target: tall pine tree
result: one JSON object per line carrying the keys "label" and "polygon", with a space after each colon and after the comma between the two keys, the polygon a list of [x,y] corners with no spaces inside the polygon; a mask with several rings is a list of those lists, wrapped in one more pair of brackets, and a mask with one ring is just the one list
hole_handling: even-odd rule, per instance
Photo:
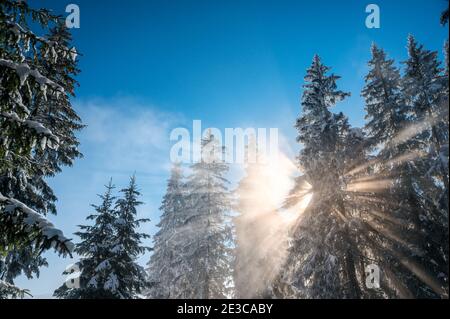
{"label": "tall pine tree", "polygon": [[[74,159],[82,155],[77,151],[78,142],[74,133],[82,127],[80,120],[70,105],[70,96],[74,94],[74,89],[77,84],[73,77],[78,73],[75,49],[68,47],[71,39],[62,19],[43,9],[33,10],[25,2],[4,0],[0,4],[0,175],[0,223],[2,230],[0,237],[0,282],[6,282],[11,286],[15,277],[22,273],[29,277],[39,273],[39,267],[47,264],[41,255],[42,249],[49,249],[54,243],[58,251],[65,254],[70,251],[65,243],[67,239],[44,218],[47,213],[56,213],[55,203],[56,197],[44,179],[60,172],[63,165],[72,165]],[[28,23],[39,25],[43,35],[38,35],[32,31]]]}
{"label": "tall pine tree", "polygon": [[[394,61],[387,58],[384,50],[372,45],[372,58],[369,62],[370,70],[365,79],[366,84],[362,92],[366,102],[367,120],[366,129],[368,136],[368,152],[375,154],[371,170],[367,172],[367,179],[373,182],[388,181],[381,191],[364,194],[368,199],[361,210],[363,214],[361,227],[364,240],[362,249],[382,269],[384,277],[380,291],[382,297],[435,297],[443,292],[436,271],[437,263],[441,264],[441,260],[430,258],[430,251],[438,252],[433,247],[438,234],[442,234],[441,221],[431,218],[436,212],[436,202],[428,195],[437,191],[436,186],[427,175],[428,166],[427,128],[431,119],[422,112],[416,113],[407,92],[413,92],[412,87],[405,88],[405,81],[401,79],[399,70],[394,66]],[[430,260],[434,260],[435,265],[431,265]]]}
{"label": "tall pine tree", "polygon": [[312,204],[307,208],[292,235],[292,245],[290,249],[285,271],[274,285],[274,292],[276,296],[300,298],[323,298],[360,297],[360,290],[355,268],[354,251],[355,244],[351,239],[347,222],[348,212],[346,212],[343,180],[345,164],[344,158],[345,142],[349,129],[349,125],[343,113],[333,114],[328,109],[349,95],[337,89],[336,81],[340,78],[333,74],[327,75],[330,68],[322,64],[320,59],[316,54],[311,66],[307,71],[302,99],[302,114],[296,125],[299,133],[298,140],[304,145],[298,157],[305,179],[312,187],[313,195]]}
{"label": "tall pine tree", "polygon": [[80,271],[79,287],[69,288],[65,284],[55,291],[54,296],[67,299],[104,299],[117,298],[116,290],[118,282],[117,274],[113,271],[113,267],[110,261],[115,257],[112,251],[115,234],[115,230],[113,226],[116,218],[114,208],[114,204],[115,198],[112,194],[114,187],[110,181],[104,194],[99,196],[103,202],[99,206],[92,205],[96,213],[88,216],[86,220],[94,220],[93,226],[83,225],[79,226],[81,230],[75,234],[80,237],[81,242],[76,244],[75,251],[80,257],[80,261],[75,264]]}
{"label": "tall pine tree", "polygon": [[[406,235],[415,233],[408,228],[411,215],[418,216],[419,212],[418,200],[412,186],[412,176],[418,176],[415,166],[411,164],[410,158],[414,156],[410,149],[417,147],[403,139],[398,139],[399,134],[411,124],[406,103],[401,91],[401,78],[399,70],[394,65],[394,60],[388,59],[384,51],[373,44],[371,50],[372,58],[369,62],[369,72],[365,79],[366,84],[362,92],[366,105],[366,129],[368,136],[368,148],[370,152],[375,152],[374,168],[371,174],[375,180],[389,178],[390,182],[379,196],[380,200],[368,206],[368,215],[365,219],[365,229],[370,248],[366,248],[371,254],[382,269],[393,269],[386,273],[386,277],[384,290],[388,297],[412,297],[410,291],[404,286],[405,278],[396,281],[397,276],[402,277],[407,271],[403,269],[398,257],[400,251],[402,256],[411,252],[404,243],[414,241]],[[386,232],[395,233],[398,237],[386,236]],[[372,199],[376,200],[374,193],[369,195]],[[417,251],[417,247],[413,247],[413,251]],[[388,253],[391,249],[395,254]],[[402,240],[394,240],[402,237]]]}
{"label": "tall pine tree", "polygon": [[122,196],[117,202],[113,227],[115,231],[115,235],[111,243],[113,244],[111,251],[114,255],[110,262],[113,271],[117,278],[117,283],[111,283],[111,287],[115,287],[115,294],[122,299],[130,299],[141,298],[143,292],[148,286],[148,279],[144,268],[137,264],[137,258],[151,248],[143,246],[141,241],[151,236],[144,233],[139,233],[138,230],[142,223],[148,222],[150,219],[137,219],[137,207],[143,204],[137,199],[141,195],[137,188],[135,176],[132,176],[128,187],[121,190]]}
{"label": "tall pine tree", "polygon": [[421,254],[413,258],[427,269],[427,279],[416,273],[420,280],[426,283],[427,287],[418,286],[422,289],[416,289],[419,297],[431,297],[448,295],[448,240],[448,191],[448,99],[446,94],[448,83],[437,57],[437,52],[427,50],[417,43],[413,36],[408,37],[408,58],[405,62],[405,73],[402,84],[403,93],[411,114],[411,120],[420,124],[421,129],[409,140],[408,144],[414,142],[414,146],[423,154],[421,160],[414,163],[417,171],[416,175],[408,176],[419,181],[412,184],[421,209],[420,215],[415,217],[415,224],[420,234],[418,244],[421,249]]}
{"label": "tall pine tree", "polygon": [[409,58],[404,62],[405,66],[405,74],[403,80],[403,93],[412,113],[412,118],[415,122],[424,123],[425,128],[420,136],[416,136],[422,144],[422,149],[423,147],[430,157],[428,161],[431,165],[428,173],[442,183],[444,188],[441,192],[442,198],[440,201],[446,210],[448,210],[448,170],[448,152],[448,120],[448,103],[445,92],[448,85],[447,78],[443,75],[443,71],[437,58],[437,52],[427,50],[417,43],[413,36],[410,35],[408,39],[408,52]]}
{"label": "tall pine tree", "polygon": [[187,262],[184,258],[184,246],[186,237],[187,229],[184,223],[186,216],[186,196],[185,187],[182,170],[180,164],[174,164],[168,181],[166,193],[164,196],[160,209],[162,212],[161,219],[158,224],[159,230],[154,236],[154,248],[153,253],[148,264],[148,270],[152,286],[146,294],[148,298],[180,298],[184,296],[188,278],[189,270]]}
{"label": "tall pine tree", "polygon": [[137,228],[148,219],[136,219],[137,212],[136,208],[142,203],[138,201],[139,194],[134,176],[132,177],[129,186],[120,192],[124,195],[114,203],[116,199],[112,193],[114,187],[111,182],[106,187],[105,195],[99,195],[103,203],[99,206],[93,205],[97,213],[87,217],[88,220],[94,220],[94,226],[79,226],[84,231],[76,233],[82,240],[76,245],[75,252],[82,257],[76,264],[80,270],[79,287],[70,288],[64,285],[57,289],[54,294],[57,298],[76,299],[129,299],[140,298],[141,294],[148,285],[147,277],[144,269],[136,263],[136,259],[148,249],[140,244],[143,238],[148,238],[148,235],[137,232]]}
{"label": "tall pine tree", "polygon": [[184,243],[184,253],[179,257],[186,261],[189,272],[187,276],[186,285],[182,292],[181,298],[202,298],[209,299],[230,297],[232,275],[231,268],[231,236],[231,226],[229,218],[229,212],[231,208],[231,201],[229,192],[227,188],[228,181],[224,178],[229,166],[222,161],[222,150],[213,135],[209,133],[202,141],[202,156],[201,161],[191,166],[192,174],[187,178],[186,189],[186,197],[187,207],[184,222],[186,229],[186,235]]}

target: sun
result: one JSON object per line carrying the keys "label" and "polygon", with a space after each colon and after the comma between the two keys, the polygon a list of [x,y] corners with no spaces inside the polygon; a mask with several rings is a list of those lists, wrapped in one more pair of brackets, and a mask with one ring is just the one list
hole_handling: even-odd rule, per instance
{"label": "sun", "polygon": [[309,183],[305,182],[304,183],[296,196],[299,200],[293,207],[287,208],[283,208],[286,199],[291,195],[290,193],[295,185],[294,178],[298,173],[298,169],[294,163],[282,152],[278,152],[277,154],[272,156],[263,158],[259,161],[258,166],[257,174],[253,175],[252,188],[253,197],[255,200],[255,206],[257,211],[274,211],[278,212],[281,218],[280,222],[290,222],[295,220],[303,213],[310,203],[313,196],[312,191],[312,187]]}

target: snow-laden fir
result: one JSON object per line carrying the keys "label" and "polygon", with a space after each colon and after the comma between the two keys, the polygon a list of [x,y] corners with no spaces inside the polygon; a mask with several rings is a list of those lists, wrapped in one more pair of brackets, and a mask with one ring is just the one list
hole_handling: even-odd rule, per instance
{"label": "snow-laden fir", "polygon": [[[39,267],[46,265],[46,260],[40,255],[43,251],[53,247],[62,255],[70,254],[72,246],[68,238],[47,219],[47,213],[56,213],[55,202],[57,198],[44,179],[61,172],[62,166],[71,165],[76,158],[80,156],[75,132],[82,128],[81,121],[71,106],[70,99],[77,84],[73,77],[78,73],[76,58],[69,47],[71,39],[62,19],[43,9],[33,10],[24,2],[4,0],[0,4],[0,179],[0,298],[8,296],[13,289],[15,278],[22,273],[30,278],[39,273]],[[38,35],[32,31],[30,25],[36,25],[42,34]],[[14,296],[23,295],[24,291],[16,290]]]}
{"label": "snow-laden fir", "polygon": [[75,251],[80,257],[79,261],[75,264],[80,271],[79,282],[79,287],[68,287],[65,283],[53,293],[57,298],[78,299],[133,299],[140,298],[141,294],[149,287],[149,281],[144,268],[137,264],[136,259],[148,249],[141,244],[142,240],[150,236],[137,232],[138,227],[148,219],[137,219],[137,207],[142,204],[138,199],[140,194],[137,188],[136,180],[133,175],[127,188],[120,190],[121,198],[117,199],[113,194],[114,187],[111,181],[106,187],[105,193],[99,196],[103,202],[98,206],[93,205],[96,213],[88,216],[87,219],[95,221],[93,225],[80,225],[81,231],[76,234],[81,238],[81,242],[76,244]]}

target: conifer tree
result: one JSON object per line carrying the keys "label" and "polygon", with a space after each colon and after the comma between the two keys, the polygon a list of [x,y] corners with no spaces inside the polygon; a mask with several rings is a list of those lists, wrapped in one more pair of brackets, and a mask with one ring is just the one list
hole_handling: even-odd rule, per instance
{"label": "conifer tree", "polygon": [[132,299],[139,298],[144,289],[148,287],[148,281],[144,269],[136,263],[136,259],[148,248],[142,246],[140,241],[150,236],[136,232],[141,223],[148,221],[147,219],[136,219],[137,212],[136,208],[143,203],[138,201],[139,194],[134,176],[132,177],[128,187],[121,190],[123,197],[117,200],[112,193],[114,187],[111,182],[107,185],[105,195],[99,195],[103,203],[99,206],[92,205],[97,213],[90,215],[86,219],[95,221],[93,226],[80,225],[82,232],[75,233],[81,238],[81,242],[76,245],[75,252],[82,257],[76,264],[80,272],[79,287],[68,288],[66,284],[57,289],[54,294],[57,298],[76,299]]}
{"label": "conifer tree", "polygon": [[186,260],[182,258],[184,251],[184,242],[186,238],[186,227],[184,226],[186,205],[185,200],[185,188],[182,171],[180,164],[175,164],[172,168],[170,177],[168,181],[166,193],[164,196],[160,209],[162,212],[161,219],[158,224],[159,230],[154,236],[154,242],[153,253],[148,264],[148,270],[152,286],[146,294],[148,298],[179,298],[183,296],[187,284],[186,282],[189,271]]}
{"label": "conifer tree", "polygon": [[[384,51],[380,49],[373,43],[371,49],[372,59],[368,62],[369,72],[365,79],[366,84],[361,94],[365,98],[366,104],[366,118],[367,120],[366,129],[369,133],[369,138],[373,145],[378,146],[376,144],[390,142],[401,129],[401,125],[405,125],[406,117],[406,109],[404,100],[401,93],[400,80],[400,72],[394,65],[394,60],[388,59]],[[396,156],[393,152],[392,148],[386,148],[384,158],[388,160]]]}
{"label": "conifer tree", "polygon": [[[369,214],[365,221],[366,233],[370,234],[370,249],[379,267],[393,269],[395,275],[391,276],[387,275],[388,284],[383,288],[390,298],[398,296],[409,297],[409,293],[405,294],[406,289],[401,288],[405,280],[401,279],[399,284],[390,279],[394,276],[401,276],[408,272],[399,263],[397,256],[410,253],[405,246],[400,244],[385,234],[385,230],[389,229],[405,242],[411,243],[413,241],[409,234],[413,234],[407,226],[411,220],[411,216],[417,216],[420,210],[417,196],[412,186],[414,182],[419,182],[417,168],[409,161],[410,149],[419,146],[415,142],[398,139],[399,134],[410,125],[411,121],[408,117],[408,108],[401,90],[401,78],[399,70],[394,65],[394,60],[388,59],[384,51],[373,44],[371,49],[372,57],[368,64],[370,69],[365,79],[366,84],[362,92],[366,102],[366,129],[368,136],[368,151],[376,152],[374,169],[371,173],[374,178],[380,179],[387,178],[391,181],[383,192],[377,194],[380,199],[378,207],[368,207]],[[392,220],[399,221],[393,229]],[[396,252],[396,254],[389,254],[389,249]],[[377,216],[373,217],[373,212],[377,212]],[[376,194],[369,194],[373,199]],[[403,156],[407,156],[406,160],[402,160]],[[381,247],[390,247],[387,250]]]}
{"label": "conifer tree", "polygon": [[113,255],[110,261],[111,268],[117,278],[116,282],[110,282],[110,289],[113,289],[116,295],[122,299],[130,299],[141,298],[143,292],[148,286],[148,279],[144,268],[137,264],[137,258],[151,248],[146,247],[142,245],[142,240],[149,238],[150,236],[144,233],[139,233],[138,229],[142,223],[150,221],[144,218],[137,219],[137,207],[143,204],[137,199],[141,195],[137,188],[135,176],[132,176],[128,187],[121,190],[122,196],[116,203],[115,212],[115,218],[112,225],[115,233],[111,241],[112,245],[111,252]]}
{"label": "conifer tree", "polygon": [[182,292],[181,298],[203,298],[207,299],[224,298],[230,296],[232,279],[231,266],[232,258],[231,253],[231,227],[229,217],[229,212],[231,208],[231,200],[227,187],[228,181],[224,178],[229,166],[222,161],[222,150],[213,135],[209,133],[202,141],[202,156],[201,161],[191,166],[192,174],[187,178],[186,189],[186,196],[187,208],[184,223],[186,230],[186,235],[184,245],[184,253],[179,257],[186,261],[189,272],[186,279],[186,285]]}
{"label": "conifer tree", "polygon": [[412,218],[420,234],[416,240],[422,252],[419,256],[414,256],[414,260],[427,269],[427,275],[433,280],[428,280],[426,288],[420,284],[421,289],[415,289],[418,293],[418,297],[434,297],[448,294],[448,242],[446,243],[448,236],[448,131],[448,100],[446,92],[448,87],[448,80],[444,75],[437,57],[437,52],[427,50],[417,43],[413,36],[408,37],[408,58],[405,62],[405,73],[402,84],[403,93],[411,114],[411,120],[420,125],[420,129],[408,142],[408,146],[423,154],[421,158],[414,163],[416,169],[415,174],[409,174],[406,178],[415,180],[410,183],[412,189],[410,193],[414,193],[418,201],[413,204],[421,209],[420,214]]}
{"label": "conifer tree", "polygon": [[274,285],[275,296],[314,298],[360,297],[360,289],[356,273],[353,249],[356,245],[350,239],[349,226],[346,222],[348,213],[345,208],[342,180],[344,174],[345,162],[343,157],[346,137],[350,128],[346,118],[342,113],[333,114],[328,109],[349,95],[337,89],[336,81],[340,78],[333,74],[327,74],[330,68],[322,64],[320,59],[316,54],[311,66],[307,71],[302,99],[302,114],[296,125],[299,135],[297,140],[304,145],[300,153],[299,160],[305,179],[312,187],[314,193],[311,205],[307,208],[292,235],[292,245],[290,249],[285,271]]}
{"label": "conifer tree", "polygon": [[[403,93],[411,110],[413,116],[413,120],[420,123],[423,122],[428,126],[421,136],[415,138],[420,138],[423,144],[423,148],[429,147],[430,159],[430,163],[433,163],[430,174],[441,181],[448,191],[448,158],[442,153],[446,151],[446,145],[448,145],[448,122],[445,121],[445,113],[448,113],[448,105],[445,105],[445,90],[448,84],[446,77],[442,76],[442,70],[439,62],[437,58],[437,52],[427,50],[417,43],[413,36],[410,35],[408,39],[408,52],[409,58],[404,62],[405,66],[405,75],[403,79]],[[448,199],[444,190],[444,196]]]}
{"label": "conifer tree", "polygon": [[[363,218],[360,224],[364,240],[362,247],[364,252],[384,271],[384,280],[380,289],[381,297],[426,297],[435,296],[443,291],[436,276],[429,271],[434,268],[423,257],[433,244],[429,234],[440,234],[438,223],[425,221],[437,209],[428,193],[436,191],[436,187],[426,175],[428,164],[423,154],[427,152],[426,142],[427,138],[426,126],[428,122],[426,117],[417,117],[408,97],[405,93],[405,87],[399,71],[394,65],[394,61],[387,58],[385,52],[373,45],[372,50],[372,58],[369,62],[370,70],[365,79],[366,84],[362,92],[366,102],[367,120],[366,129],[368,136],[367,151],[375,154],[371,164],[372,168],[365,179],[380,182],[387,181],[385,187],[375,193],[367,192],[363,195],[368,199],[360,208]],[[428,231],[423,230],[428,227]]]}
{"label": "conifer tree", "polygon": [[84,225],[79,226],[81,230],[75,234],[80,237],[81,242],[76,244],[75,251],[80,257],[80,261],[75,264],[80,271],[79,287],[68,288],[65,284],[55,291],[54,296],[67,299],[112,299],[117,297],[118,276],[114,271],[113,266],[110,261],[114,258],[113,245],[112,241],[115,237],[115,217],[114,204],[115,198],[112,193],[114,188],[110,180],[103,195],[98,195],[103,202],[99,205],[92,205],[96,213],[88,216],[86,220],[91,220],[95,223],[92,226]]}
{"label": "conifer tree", "polygon": [[[11,286],[15,277],[22,273],[29,277],[39,273],[39,267],[46,265],[46,260],[41,256],[41,252],[53,246],[62,254],[70,253],[71,245],[61,232],[54,227],[44,216],[48,213],[56,213],[55,203],[56,197],[44,179],[60,172],[63,165],[72,165],[74,159],[81,155],[77,149],[78,142],[74,133],[82,127],[80,120],[70,105],[70,96],[74,94],[74,89],[77,84],[73,77],[78,73],[75,49],[69,47],[70,35],[65,28],[63,20],[44,9],[31,9],[25,2],[5,0],[0,3],[0,178],[0,254],[0,282],[6,282]],[[40,36],[29,27],[34,24],[44,33]]]}

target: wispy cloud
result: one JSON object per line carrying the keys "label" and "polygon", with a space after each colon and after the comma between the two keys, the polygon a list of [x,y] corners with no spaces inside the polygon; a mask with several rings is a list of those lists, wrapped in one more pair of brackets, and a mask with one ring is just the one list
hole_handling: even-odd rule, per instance
{"label": "wispy cloud", "polygon": [[171,145],[169,138],[170,130],[182,122],[182,116],[165,112],[151,104],[145,103],[129,98],[120,98],[108,100],[98,99],[78,102],[77,108],[87,126],[82,133],[80,137],[83,152],[89,163],[97,169],[115,172],[135,170],[145,174],[151,173],[166,167],[169,160],[169,150]]}

